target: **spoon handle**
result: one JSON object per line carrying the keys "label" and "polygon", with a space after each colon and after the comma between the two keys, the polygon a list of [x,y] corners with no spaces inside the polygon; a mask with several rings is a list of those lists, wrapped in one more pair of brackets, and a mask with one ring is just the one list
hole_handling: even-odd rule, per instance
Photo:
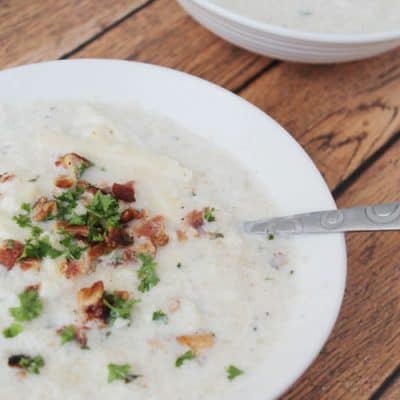
{"label": "spoon handle", "polygon": [[320,233],[349,232],[354,231],[375,231],[400,230],[400,202],[368,206],[308,213],[285,217],[245,222],[243,226],[244,231],[248,233],[265,235],[272,234],[287,234]]}

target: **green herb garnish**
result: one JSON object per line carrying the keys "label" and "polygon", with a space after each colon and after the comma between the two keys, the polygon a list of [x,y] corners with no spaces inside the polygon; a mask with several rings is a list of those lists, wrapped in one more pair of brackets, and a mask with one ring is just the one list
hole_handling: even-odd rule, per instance
{"label": "green herb garnish", "polygon": [[213,208],[205,207],[203,212],[204,214],[204,219],[208,222],[212,222],[216,221],[216,218],[213,213],[215,212],[215,208]]}
{"label": "green herb garnish", "polygon": [[43,307],[43,303],[36,289],[29,288],[20,293],[19,296],[20,306],[11,308],[9,310],[10,315],[17,321],[21,322],[24,321],[30,321],[36,318],[41,314]]}
{"label": "green herb garnish", "polygon": [[21,213],[13,217],[13,220],[22,228],[30,227],[32,226],[32,222],[30,217],[31,207],[29,203],[23,203],[21,206]]}
{"label": "green herb garnish", "polygon": [[84,189],[80,187],[75,187],[77,188],[67,190],[55,198],[57,206],[57,213],[56,218],[65,221],[70,222],[69,219],[73,211],[77,206],[79,200],[84,192]]}
{"label": "green herb garnish", "polygon": [[13,249],[14,247],[14,241],[12,239],[8,239],[7,242],[7,249]]}
{"label": "green herb garnish", "polygon": [[125,319],[129,319],[133,305],[140,301],[135,299],[126,300],[114,293],[106,292],[104,296],[103,301],[109,312],[107,320],[108,324],[111,325],[114,323],[117,318]]}
{"label": "green herb garnish", "polygon": [[15,322],[12,324],[7,328],[3,330],[3,336],[6,338],[13,338],[20,334],[23,330],[23,326],[20,324]]}
{"label": "green herb garnish", "polygon": [[127,364],[119,365],[110,363],[109,365],[108,363],[108,383],[110,383],[116,380],[121,380],[125,382],[125,383],[129,383],[136,379],[140,377],[140,375],[131,374],[130,371],[131,368],[129,364]]}
{"label": "green herb garnish", "polygon": [[157,276],[156,271],[157,264],[151,255],[143,254],[139,254],[138,257],[142,264],[140,268],[137,273],[138,277],[141,281],[137,289],[142,292],[142,293],[148,291],[153,287],[157,285],[159,281],[159,277]]}
{"label": "green herb garnish", "polygon": [[175,366],[178,368],[182,366],[185,361],[194,359],[195,357],[194,353],[190,350],[189,350],[182,355],[176,359]]}
{"label": "green herb garnish", "polygon": [[62,236],[62,240],[61,238],[60,243],[65,248],[64,255],[69,259],[70,259],[80,260],[82,253],[88,248],[85,246],[82,247],[78,245],[76,238],[72,235],[64,230],[62,230],[59,232]]}
{"label": "green herb garnish", "polygon": [[162,310],[158,310],[153,312],[152,319],[154,321],[161,321],[165,324],[169,323],[168,322],[168,318],[167,314],[165,314]]}
{"label": "green herb garnish", "polygon": [[61,339],[61,344],[64,345],[67,343],[72,341],[75,340],[76,334],[75,327],[72,325],[68,325],[61,329],[59,332]]}
{"label": "green herb garnish", "polygon": [[48,257],[54,259],[62,255],[63,253],[62,251],[55,248],[50,244],[49,236],[45,236],[39,237],[42,231],[40,227],[32,227],[32,236],[25,241],[24,250],[22,254],[19,259],[20,261],[28,258],[41,259]]}
{"label": "green herb garnish", "polygon": [[273,234],[269,234],[268,236],[268,240],[274,240],[275,236]]}
{"label": "green herb garnish", "polygon": [[227,378],[230,380],[232,380],[241,375],[244,374],[244,371],[240,369],[233,365],[231,365],[226,368],[227,373]]}
{"label": "green herb garnish", "polygon": [[176,266],[176,267],[180,269],[181,267],[182,269],[182,263],[180,262],[178,262]]}
{"label": "green herb garnish", "polygon": [[42,356],[28,357],[30,356],[13,356],[9,358],[9,365],[13,366],[17,366],[23,369],[27,372],[33,374],[38,374],[40,373],[40,369],[45,366],[45,362]]}

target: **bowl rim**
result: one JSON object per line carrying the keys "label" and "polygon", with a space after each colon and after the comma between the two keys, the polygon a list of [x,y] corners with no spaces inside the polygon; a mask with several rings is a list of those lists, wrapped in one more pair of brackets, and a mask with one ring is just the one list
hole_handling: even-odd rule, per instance
{"label": "bowl rim", "polygon": [[288,39],[298,39],[306,41],[311,41],[329,44],[363,44],[384,42],[400,39],[400,30],[376,32],[377,33],[358,33],[348,34],[326,33],[322,33],[307,31],[303,31],[279,26],[261,22],[246,16],[241,15],[235,12],[213,3],[209,0],[177,0],[180,2],[191,2],[222,18],[226,18],[241,25],[270,34],[282,36]]}

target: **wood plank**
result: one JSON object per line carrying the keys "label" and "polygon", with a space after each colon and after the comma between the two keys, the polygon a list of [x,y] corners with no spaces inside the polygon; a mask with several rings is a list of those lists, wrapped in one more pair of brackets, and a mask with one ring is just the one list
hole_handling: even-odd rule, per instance
{"label": "wood plank", "polygon": [[[351,400],[366,399],[374,393],[399,364],[400,357],[400,261],[398,254],[400,239],[400,232],[356,233],[348,235],[349,264],[347,288],[342,310],[332,336],[317,360],[305,375],[291,391],[284,396],[282,400],[319,399]],[[399,200],[400,186],[400,139],[351,186],[338,199],[339,207],[369,203]]]}
{"label": "wood plank", "polygon": [[334,188],[354,171],[395,133],[400,130],[400,48],[379,57],[365,61],[338,65],[318,66],[283,63],[270,70],[242,91],[241,95],[267,112],[289,130],[293,135],[305,148],[323,173],[330,187]]}
{"label": "wood plank", "polygon": [[0,68],[50,59],[56,59],[71,51],[87,40],[98,34],[112,24],[146,3],[148,0],[52,0],[29,1],[23,0],[1,0],[0,5]]}
{"label": "wood plank", "polygon": [[271,60],[240,49],[218,38],[197,23],[182,10],[175,1],[167,0],[157,0],[98,39],[75,54],[73,57],[80,58],[90,57],[95,58],[115,58],[133,60],[157,64],[187,72],[219,84],[235,91],[249,79],[269,65]]}
{"label": "wood plank", "polygon": [[379,400],[399,400],[400,398],[400,375],[387,389],[379,398]]}

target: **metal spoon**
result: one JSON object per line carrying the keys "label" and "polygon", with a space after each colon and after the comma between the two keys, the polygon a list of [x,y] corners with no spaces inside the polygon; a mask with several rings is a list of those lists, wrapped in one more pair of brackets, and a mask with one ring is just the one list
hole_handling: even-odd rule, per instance
{"label": "metal spoon", "polygon": [[317,212],[302,214],[291,216],[244,222],[243,227],[244,231],[248,233],[261,235],[276,234],[326,233],[360,231],[377,231],[400,230],[400,202],[368,206]]}

